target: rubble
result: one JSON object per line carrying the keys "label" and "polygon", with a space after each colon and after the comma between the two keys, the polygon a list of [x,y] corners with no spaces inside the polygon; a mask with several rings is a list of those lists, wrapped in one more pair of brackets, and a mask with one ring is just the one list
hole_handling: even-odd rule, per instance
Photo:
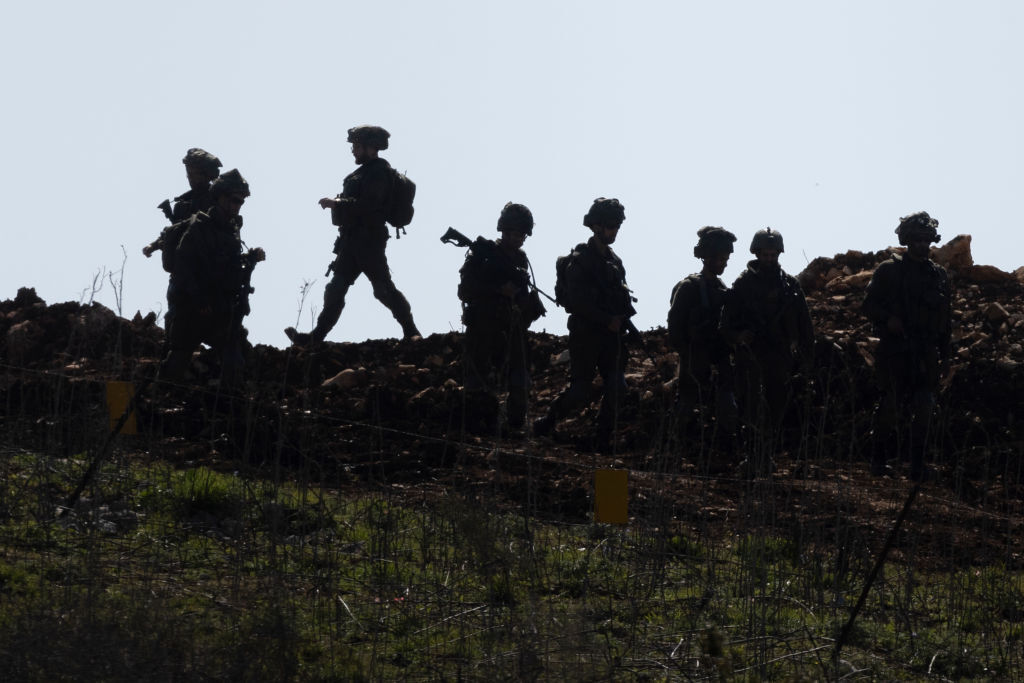
{"label": "rubble", "polygon": [[[318,471],[365,480],[381,475],[419,481],[489,480],[493,464],[485,459],[469,461],[466,452],[494,449],[486,438],[465,430],[478,408],[462,392],[461,334],[444,332],[413,341],[387,339],[283,349],[258,344],[248,352],[242,403],[244,434],[237,439],[251,460],[315,462]],[[958,236],[932,252],[949,267],[953,292],[953,354],[940,403],[950,408],[943,416],[943,429],[956,436],[956,449],[945,455],[968,477],[975,472],[969,460],[999,450],[1007,460],[1024,448],[1024,267],[1011,274],[973,263],[969,236]],[[0,359],[7,368],[0,382],[0,396],[8,407],[8,423],[23,420],[26,432],[44,440],[62,382],[153,378],[162,352],[163,334],[153,313],[123,319],[98,304],[66,303],[47,305],[30,289],[21,289],[13,300],[0,301]],[[821,420],[818,453],[859,453],[877,395],[872,375],[877,336],[859,310],[864,290],[876,266],[900,248],[865,253],[856,251],[814,259],[798,277],[807,295],[816,334],[814,371],[798,379],[807,406],[797,419]],[[629,391],[614,457],[637,469],[660,467],[674,392],[675,356],[668,347],[664,328],[644,332],[654,362],[636,351],[627,368]],[[193,362],[191,387],[157,385],[143,398],[141,426],[169,452],[180,453],[184,444],[211,442],[219,430],[231,435],[230,417],[218,417],[214,354],[199,352]],[[558,439],[513,442],[509,448],[527,450],[541,469],[550,505],[582,515],[589,468],[572,464],[584,454],[594,463],[588,447],[596,405],[559,426]],[[534,332],[529,336],[532,363],[531,418],[540,414],[566,385],[569,367],[566,338]],[[68,399],[82,403],[64,407],[70,414],[87,416],[102,399],[100,391],[81,391]],[[233,452],[216,440],[219,458]],[[458,467],[453,459],[453,442],[459,446]]]}

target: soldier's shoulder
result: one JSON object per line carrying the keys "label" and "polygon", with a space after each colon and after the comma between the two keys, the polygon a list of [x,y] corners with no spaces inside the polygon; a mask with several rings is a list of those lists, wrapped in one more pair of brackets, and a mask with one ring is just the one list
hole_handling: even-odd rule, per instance
{"label": "soldier's shoulder", "polygon": [[671,298],[674,302],[678,295],[699,288],[699,283],[700,275],[699,274],[692,274],[685,277],[673,286]]}
{"label": "soldier's shoulder", "polygon": [[891,257],[883,261],[877,265],[874,271],[874,277],[883,277],[897,272],[904,262],[902,256],[898,254],[893,254]]}
{"label": "soldier's shoulder", "polygon": [[392,168],[388,161],[382,158],[378,158],[369,162],[362,167],[368,177],[379,178],[390,177]]}
{"label": "soldier's shoulder", "polygon": [[701,275],[700,273],[695,273],[688,275],[676,283],[674,287],[677,290],[684,287],[694,287],[699,286]]}

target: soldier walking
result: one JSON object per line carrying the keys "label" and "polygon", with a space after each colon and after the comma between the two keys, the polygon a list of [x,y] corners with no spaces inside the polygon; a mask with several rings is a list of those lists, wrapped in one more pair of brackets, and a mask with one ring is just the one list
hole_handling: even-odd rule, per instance
{"label": "soldier walking", "polygon": [[669,343],[677,351],[679,358],[677,376],[677,407],[680,434],[687,434],[695,424],[702,429],[707,422],[708,410],[714,404],[717,426],[726,438],[735,431],[736,407],[730,349],[719,329],[727,288],[720,278],[726,267],[736,239],[735,235],[721,227],[705,226],[698,231],[698,242],[693,251],[695,257],[702,261],[702,270],[683,279],[673,287],[667,323]]}
{"label": "soldier walking", "polygon": [[178,247],[171,282],[177,316],[169,334],[169,352],[164,362],[162,375],[165,379],[181,380],[194,350],[204,341],[216,350],[221,359],[221,381],[229,385],[239,379],[242,366],[242,318],[248,314],[249,283],[253,266],[265,257],[261,248],[252,249],[243,254],[243,243],[240,237],[240,209],[250,193],[248,184],[236,169],[220,176],[211,186],[213,205],[208,212],[198,212],[191,217]]}
{"label": "soldier walking", "polygon": [[323,198],[318,201],[322,209],[330,209],[332,222],[340,230],[334,246],[335,259],[327,270],[334,275],[325,288],[323,308],[311,333],[299,333],[293,327],[286,328],[285,333],[294,344],[320,343],[338,321],[344,307],[346,293],[361,274],[365,274],[372,284],[374,296],[389,309],[401,327],[404,339],[418,338],[420,334],[414,322],[409,303],[393,282],[386,255],[386,245],[390,236],[386,222],[395,179],[389,162],[377,155],[388,148],[389,133],[381,127],[365,125],[348,129],[348,139],[357,169],[343,180],[343,192],[334,198]]}
{"label": "soldier walking", "polygon": [[[155,251],[161,250],[162,266],[166,272],[171,273],[173,269],[176,250],[185,229],[185,223],[194,213],[207,211],[213,206],[213,198],[209,186],[220,174],[221,161],[215,156],[200,148],[190,148],[182,160],[190,190],[174,198],[173,209],[169,200],[164,200],[157,208],[161,208],[171,225],[164,228],[155,240],[143,248],[143,254],[149,259]],[[164,317],[165,337],[169,339],[170,331],[174,317],[174,303],[175,299],[169,283],[167,294],[167,310]]]}
{"label": "soldier walking", "polygon": [[463,305],[463,322],[466,326],[464,360],[466,403],[482,415],[481,423],[470,425],[475,429],[494,433],[499,428],[497,411],[498,393],[502,387],[507,387],[507,427],[517,432],[523,428],[527,416],[530,366],[527,333],[529,325],[543,314],[544,308],[535,292],[530,290],[530,264],[522,245],[533,230],[534,222],[531,211],[524,205],[509,202],[501,211],[497,225],[501,237],[496,241],[479,239],[471,246],[460,272],[458,295]]}
{"label": "soldier walking", "polygon": [[723,338],[734,348],[738,397],[746,423],[760,432],[769,446],[779,431],[791,397],[792,377],[799,370],[809,370],[813,359],[813,327],[805,297],[799,283],[781,268],[778,257],[784,252],[783,236],[768,227],[755,233],[749,249],[755,257],[736,280],[725,298],[720,327]]}
{"label": "soldier walking", "polygon": [[564,295],[556,285],[556,296],[570,315],[568,320],[570,363],[570,383],[552,403],[547,413],[533,424],[534,435],[541,436],[551,433],[558,420],[588,401],[595,368],[603,380],[603,397],[597,420],[596,446],[600,449],[607,448],[616,425],[621,398],[626,388],[624,375],[628,354],[624,334],[631,325],[630,319],[635,313],[622,261],[611,249],[625,218],[624,207],[617,199],[602,198],[595,199],[582,223],[592,230],[593,235],[587,242],[578,244],[569,255],[564,272]]}
{"label": "soldier walking", "polygon": [[[896,231],[900,245],[907,247],[905,255],[895,254],[877,267],[869,284],[863,304],[863,311],[871,322],[880,341],[876,353],[876,380],[882,395],[876,410],[873,434],[872,473],[879,476],[887,472],[887,461],[898,455],[910,457],[911,478],[918,481],[927,477],[925,454],[931,418],[935,407],[941,367],[949,359],[951,338],[951,296],[948,276],[944,268],[930,259],[930,244],[939,240],[938,221],[923,211],[901,218]],[[909,439],[900,439],[899,427],[902,419],[910,419]]]}

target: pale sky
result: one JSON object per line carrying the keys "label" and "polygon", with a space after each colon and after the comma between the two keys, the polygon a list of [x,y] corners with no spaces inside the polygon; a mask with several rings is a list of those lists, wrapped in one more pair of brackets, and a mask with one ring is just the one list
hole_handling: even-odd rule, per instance
{"label": "pale sky", "polygon": [[[268,253],[254,276],[250,338],[283,347],[287,324],[307,331],[320,307],[336,229],[316,200],[337,194],[354,166],[344,131],[363,122],[383,125],[393,136],[384,157],[418,183],[415,219],[402,240],[388,242],[388,261],[423,334],[462,329],[456,290],[463,251],[438,241],[447,226],[491,237],[505,201],[525,203],[534,211],[536,230],[525,246],[542,289],[554,293],[554,259],[591,234],[580,222],[595,196],[618,197],[628,216],[616,246],[638,300],[636,323],[642,330],[664,324],[672,285],[700,265],[691,255],[697,229],[710,223],[732,230],[740,239],[724,279],[730,284],[750,257],[747,248],[754,231],[769,225],[785,236],[784,268],[795,274],[816,256],[891,246],[899,217],[923,209],[939,219],[942,238],[971,233],[976,262],[1012,270],[1024,264],[1024,236],[1015,204],[1024,180],[1022,165],[1024,2],[553,2],[101,2],[21,2],[4,10],[0,56],[4,94],[0,131],[7,160],[0,185],[6,220],[0,298],[12,298],[19,286],[32,286],[50,303],[87,298],[96,272],[124,268],[122,313],[164,309],[167,274],[140,251],[166,224],[156,205],[187,190],[181,158],[188,147],[203,147],[248,178],[253,194],[243,208],[245,240]],[[329,342],[399,336],[399,328],[362,277],[350,291],[346,308]],[[566,315],[552,305],[534,329],[564,334]],[[116,309],[114,290],[108,281],[94,299]],[[313,286],[300,314],[300,288],[312,280]]]}

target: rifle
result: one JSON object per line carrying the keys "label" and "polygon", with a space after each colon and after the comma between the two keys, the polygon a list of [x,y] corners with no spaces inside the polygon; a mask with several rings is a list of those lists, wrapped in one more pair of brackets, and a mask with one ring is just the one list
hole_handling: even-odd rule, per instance
{"label": "rifle", "polygon": [[165,199],[156,207],[161,209],[167,219],[174,223],[172,208],[169,200]]}
{"label": "rifle", "polygon": [[251,278],[256,264],[265,260],[265,252],[262,248],[259,247],[248,250],[242,257],[243,272],[242,281],[239,293],[239,306],[241,314],[239,320],[250,313],[249,296],[255,292],[255,288],[251,286]]}
{"label": "rifle", "polygon": [[631,343],[635,345],[638,349],[642,350],[656,367],[657,361],[640,331],[635,324],[630,318],[625,318],[622,323],[623,335],[623,339],[627,344]]}
{"label": "rifle", "polygon": [[[164,230],[160,235],[153,241],[143,248],[143,254],[149,259],[153,252],[164,249]],[[161,209],[167,219],[173,224],[174,222],[172,208],[169,200],[165,199],[156,207]]]}
{"label": "rifle", "polygon": [[[496,243],[479,235],[474,241],[453,227],[448,227],[447,231],[440,238],[441,242],[469,249],[484,256],[495,253]],[[558,304],[555,299],[536,286],[535,282],[532,276],[532,265],[530,278],[523,277],[521,282],[526,288],[543,296],[553,303]]]}

